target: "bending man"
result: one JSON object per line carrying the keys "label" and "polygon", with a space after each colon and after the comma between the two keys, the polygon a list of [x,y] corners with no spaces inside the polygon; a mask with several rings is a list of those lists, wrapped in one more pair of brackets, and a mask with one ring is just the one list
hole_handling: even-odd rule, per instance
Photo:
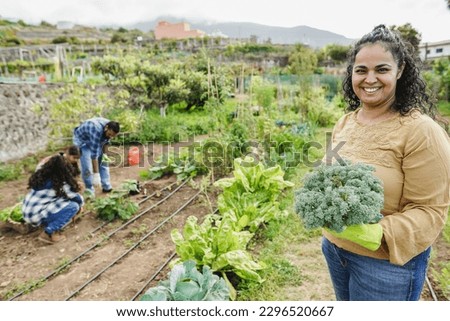
{"label": "bending man", "polygon": [[103,192],[107,193],[111,191],[112,187],[110,181],[109,167],[107,162],[102,162],[103,154],[105,145],[120,132],[120,126],[118,122],[99,117],[95,117],[87,120],[74,129],[74,135],[73,140],[74,144],[78,146],[81,152],[80,164],[81,166],[81,175],[87,191],[95,196],[95,186],[102,186]]}

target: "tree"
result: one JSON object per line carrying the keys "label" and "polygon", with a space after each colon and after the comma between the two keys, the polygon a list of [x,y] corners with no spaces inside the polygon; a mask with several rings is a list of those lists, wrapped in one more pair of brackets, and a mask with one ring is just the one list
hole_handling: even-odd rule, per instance
{"label": "tree", "polygon": [[67,37],[65,36],[59,36],[57,37],[52,40],[52,44],[57,44],[68,43],[69,41]]}
{"label": "tree", "polygon": [[127,40],[126,39],[123,35],[123,33],[114,33],[112,37],[111,38],[111,43],[126,43]]}
{"label": "tree", "polygon": [[441,58],[434,61],[432,66],[435,74],[439,77],[440,83],[438,94],[439,98],[448,102],[450,102],[450,59],[445,58]]}
{"label": "tree", "polygon": [[299,44],[295,46],[295,51],[289,56],[288,61],[289,68],[292,74],[302,75],[307,74],[311,74],[316,69],[318,60],[316,54],[309,48],[303,45]]}
{"label": "tree", "polygon": [[54,28],[55,28],[55,26],[46,21],[42,20],[40,24],[41,27]]}
{"label": "tree", "polygon": [[165,117],[167,106],[180,102],[184,100],[188,97],[190,91],[186,86],[180,75],[182,71],[174,64],[166,64],[162,65],[156,64],[152,64],[148,61],[144,61],[131,55],[123,57],[116,57],[108,56],[93,60],[92,65],[93,69],[102,73],[110,86],[116,86],[124,88],[130,95],[131,104],[140,107],[141,111],[145,108],[155,106],[159,107],[161,116]]}
{"label": "tree", "polygon": [[350,46],[346,46],[335,44],[331,44],[326,46],[322,49],[322,50],[324,57],[326,60],[330,59],[335,63],[341,63],[346,61],[348,50],[349,52]]}
{"label": "tree", "polygon": [[141,66],[142,77],[141,77],[146,94],[147,97],[150,103],[156,104],[160,109],[160,115],[164,118],[166,114],[166,110],[169,105],[183,101],[187,96],[190,93],[185,84],[177,75],[178,74],[176,66],[172,65],[152,65],[147,62]]}
{"label": "tree", "polygon": [[399,32],[404,40],[410,43],[413,47],[416,53],[420,52],[419,51],[419,47],[422,37],[420,33],[409,23],[406,23],[406,24],[399,26],[394,25],[389,27],[391,30],[395,30]]}

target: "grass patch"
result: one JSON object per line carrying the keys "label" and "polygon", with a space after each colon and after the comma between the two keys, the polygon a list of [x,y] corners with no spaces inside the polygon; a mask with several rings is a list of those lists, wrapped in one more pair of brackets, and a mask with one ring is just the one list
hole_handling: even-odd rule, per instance
{"label": "grass patch", "polygon": [[[450,221],[447,217],[447,219],[446,223],[442,232],[442,235],[445,241],[450,244]],[[450,209],[448,215],[450,218]]]}
{"label": "grass patch", "polygon": [[45,284],[45,280],[39,279],[41,280],[32,280],[25,282],[26,283],[16,285],[5,294],[4,299],[5,300],[9,300],[7,299],[11,298],[17,294],[22,292],[25,294],[29,293],[36,289],[43,287]]}
{"label": "grass patch", "polygon": [[[434,247],[431,253],[431,257],[430,261],[431,261],[430,267],[431,273],[434,279],[437,283],[440,291],[443,296],[448,300],[450,300],[450,262],[436,262],[436,260],[438,253],[436,253]],[[450,244],[450,221],[448,218],[441,234],[442,239],[445,243]],[[445,247],[444,245],[443,249],[445,250],[449,246]],[[450,209],[449,214],[450,216]]]}
{"label": "grass patch", "polygon": [[442,116],[450,117],[450,102],[446,101],[439,101],[437,105],[439,112]]}

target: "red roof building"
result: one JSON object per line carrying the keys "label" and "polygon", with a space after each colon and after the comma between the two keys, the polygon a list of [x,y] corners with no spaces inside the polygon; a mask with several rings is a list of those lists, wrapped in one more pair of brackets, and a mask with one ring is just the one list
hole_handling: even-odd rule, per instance
{"label": "red roof building", "polygon": [[155,28],[154,32],[156,40],[167,39],[182,39],[203,37],[206,33],[197,29],[191,30],[189,24],[184,22],[178,23],[173,24],[165,21],[160,21]]}

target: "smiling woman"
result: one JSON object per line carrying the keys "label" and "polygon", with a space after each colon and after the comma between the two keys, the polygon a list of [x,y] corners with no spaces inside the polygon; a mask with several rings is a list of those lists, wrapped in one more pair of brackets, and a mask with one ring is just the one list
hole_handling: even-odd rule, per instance
{"label": "smiling woman", "polygon": [[404,65],[397,66],[397,63],[390,51],[386,50],[381,44],[375,43],[376,44],[364,46],[355,57],[355,64],[352,75],[352,88],[355,93],[360,99],[362,104],[361,111],[358,115],[358,120],[367,124],[372,124],[391,117],[395,114],[391,112],[391,106],[395,99],[395,94],[397,81],[401,76]]}
{"label": "smiling woman", "polygon": [[[356,43],[349,55],[350,59],[343,85],[345,98],[350,112],[342,117],[335,126],[332,139],[334,144],[342,146],[339,152],[341,158],[374,166],[376,175],[384,184],[384,203],[381,211],[382,219],[375,224],[352,225],[341,233],[331,233],[325,230],[322,247],[329,269],[337,300],[418,300],[424,284],[430,250],[446,221],[450,195],[449,189],[450,181],[450,143],[448,135],[435,121],[435,107],[426,92],[426,86],[421,76],[414,53],[403,41],[397,33],[380,24]],[[368,249],[362,241],[369,239],[380,244],[377,248]],[[349,235],[346,230],[360,232]]]}

